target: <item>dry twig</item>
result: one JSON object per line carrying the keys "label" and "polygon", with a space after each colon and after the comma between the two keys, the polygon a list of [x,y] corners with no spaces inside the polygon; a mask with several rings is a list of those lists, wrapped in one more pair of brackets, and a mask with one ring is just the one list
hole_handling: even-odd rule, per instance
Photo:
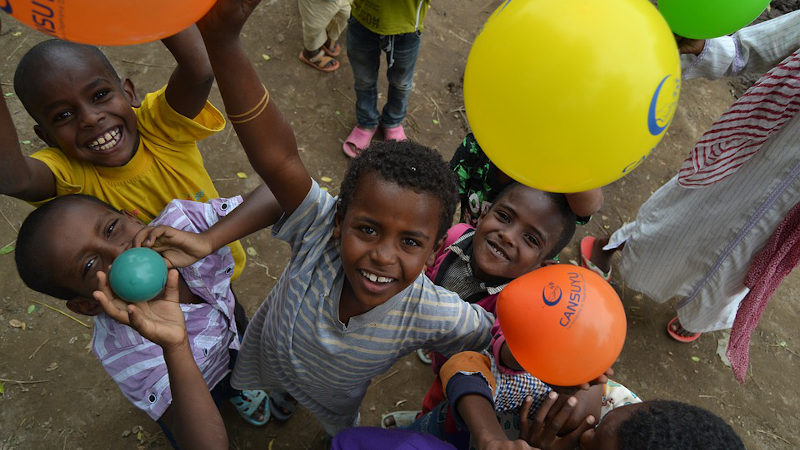
{"label": "dry twig", "polygon": [[90,325],[63,311],[59,309],[41,302],[35,300],[31,300],[32,302],[40,305],[50,309],[59,313],[73,320],[78,323],[87,328],[91,328]]}

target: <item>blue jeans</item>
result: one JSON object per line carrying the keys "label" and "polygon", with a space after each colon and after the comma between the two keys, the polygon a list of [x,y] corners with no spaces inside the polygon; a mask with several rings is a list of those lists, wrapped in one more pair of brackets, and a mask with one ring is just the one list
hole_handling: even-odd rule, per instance
{"label": "blue jeans", "polygon": [[[376,34],[359,23],[352,15],[348,22],[347,35],[347,53],[353,72],[355,80],[354,86],[356,94],[356,116],[359,127],[366,129],[375,129],[379,123],[386,128],[401,126],[406,115],[408,99],[413,87],[413,76],[420,45],[420,32],[386,36]],[[386,52],[387,67],[387,77],[389,84],[387,100],[380,117],[377,106],[378,92],[377,90],[381,51]]]}
{"label": "blue jeans", "polygon": [[469,448],[470,436],[468,430],[463,430],[459,429],[456,433],[451,433],[446,430],[445,424],[450,408],[448,401],[444,401],[427,413],[421,416],[411,425],[406,429],[431,435],[435,437],[451,444],[459,449],[465,448]]}

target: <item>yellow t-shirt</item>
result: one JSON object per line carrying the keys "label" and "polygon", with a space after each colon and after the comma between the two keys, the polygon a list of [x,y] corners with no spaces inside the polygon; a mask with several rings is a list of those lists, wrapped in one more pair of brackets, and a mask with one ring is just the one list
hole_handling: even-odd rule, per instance
{"label": "yellow t-shirt", "polygon": [[[174,111],[165,99],[165,87],[157,91],[146,95],[140,107],[135,109],[140,140],[139,146],[133,158],[125,165],[118,167],[101,167],[67,157],[60,149],[51,147],[30,155],[48,165],[55,177],[57,189],[56,196],[79,193],[95,196],[115,207],[129,211],[145,223],[149,223],[172,199],[185,199],[203,202],[220,197],[205,168],[196,142],[224,129],[225,120],[219,111],[208,101],[197,118],[190,119]],[[246,256],[240,242],[229,244],[236,264],[232,279],[238,278],[246,263]],[[31,204],[38,207],[51,199]]]}

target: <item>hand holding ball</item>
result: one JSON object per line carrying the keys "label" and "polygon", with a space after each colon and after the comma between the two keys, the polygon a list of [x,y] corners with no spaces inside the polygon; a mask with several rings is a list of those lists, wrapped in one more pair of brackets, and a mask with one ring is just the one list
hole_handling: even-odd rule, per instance
{"label": "hand holding ball", "polygon": [[497,305],[498,320],[512,354],[525,370],[546,383],[559,386],[575,386],[593,380],[603,374],[614,362],[623,348],[627,329],[625,313],[621,301],[612,287],[598,275],[584,268],[567,264],[558,264],[538,269],[514,280],[500,293]]}
{"label": "hand holding ball", "polygon": [[160,294],[163,290],[167,280],[168,269],[163,257],[154,250],[147,248],[132,248],[123,252],[114,260],[109,273],[109,285],[116,295],[128,302],[133,303],[143,302],[151,300]]}

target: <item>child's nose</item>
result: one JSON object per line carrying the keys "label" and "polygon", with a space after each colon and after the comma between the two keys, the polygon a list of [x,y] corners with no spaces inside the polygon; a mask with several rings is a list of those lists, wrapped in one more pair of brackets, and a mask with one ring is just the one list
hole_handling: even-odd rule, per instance
{"label": "child's nose", "polygon": [[375,264],[379,266],[383,266],[390,265],[394,260],[394,253],[389,245],[379,243],[379,244],[375,246],[370,254],[370,257]]}
{"label": "child's nose", "polygon": [[81,126],[85,128],[93,127],[104,120],[106,115],[103,111],[97,108],[87,107],[82,111],[81,118]]}

